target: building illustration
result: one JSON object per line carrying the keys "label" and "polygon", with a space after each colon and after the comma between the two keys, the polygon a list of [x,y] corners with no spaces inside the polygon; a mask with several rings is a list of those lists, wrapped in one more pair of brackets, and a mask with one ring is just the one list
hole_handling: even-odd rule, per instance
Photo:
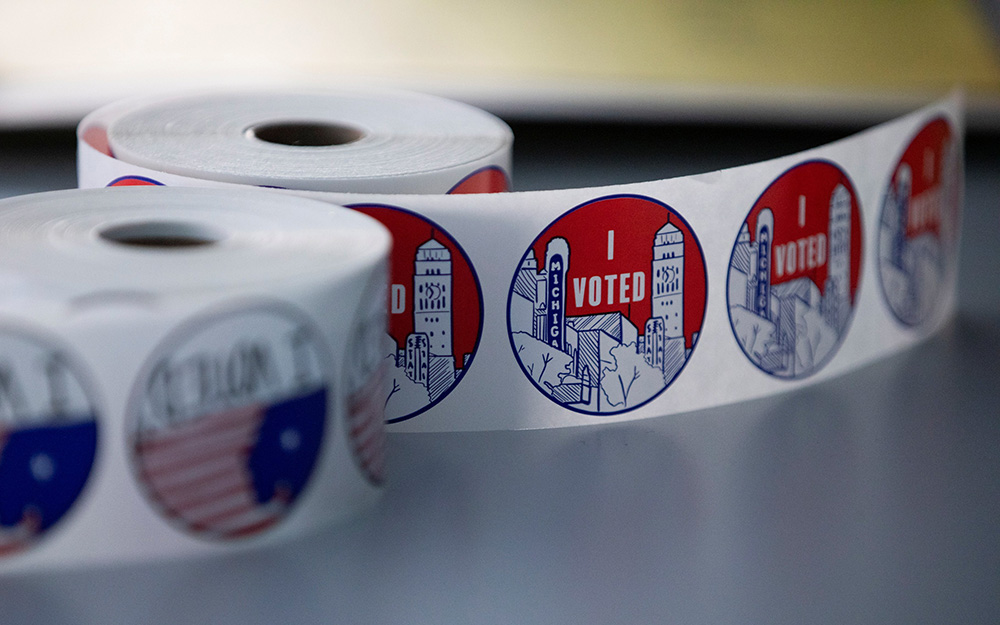
{"label": "building illustration", "polygon": [[[412,413],[434,403],[450,390],[465,369],[456,368],[453,344],[453,292],[451,251],[432,234],[429,239],[417,247],[413,260],[412,293],[412,309],[413,331],[408,334],[403,345],[399,345],[389,334],[387,346],[390,362],[395,371],[387,403],[387,418],[399,417],[399,410],[392,411],[388,400],[401,399],[407,413]],[[467,354],[462,364],[469,361]]]}
{"label": "building illustration", "polygon": [[568,278],[573,259],[570,242],[562,237],[552,237],[546,242],[544,258],[538,259],[533,248],[529,248],[512,282],[508,312],[512,344],[522,368],[540,390],[563,406],[588,413],[616,413],[641,405],[662,391],[677,375],[689,356],[684,333],[684,232],[668,221],[648,241],[652,249],[652,262],[646,271],[626,274],[632,302],[650,297],[651,314],[640,327],[619,311],[579,315],[567,315],[567,303],[570,292],[576,293],[587,278]]}
{"label": "building illustration", "polygon": [[844,186],[838,184],[831,197],[829,210],[827,275],[821,309],[822,315],[829,325],[839,334],[845,326],[850,315],[851,308],[850,289],[850,248],[851,226],[851,201],[850,194]]}
{"label": "building illustration", "polygon": [[[740,346],[753,363],[766,372],[781,377],[794,378],[810,374],[823,364],[838,344],[849,323],[853,306],[851,288],[851,247],[852,209],[851,194],[843,184],[837,184],[829,198],[829,219],[826,232],[780,247],[775,245],[776,226],[774,212],[769,208],[762,208],[753,222],[750,218],[743,224],[732,254],[727,288],[731,324]],[[814,266],[826,264],[826,279],[821,289],[808,275],[775,283],[774,276],[788,273],[787,268],[794,265],[794,254],[807,255]]]}

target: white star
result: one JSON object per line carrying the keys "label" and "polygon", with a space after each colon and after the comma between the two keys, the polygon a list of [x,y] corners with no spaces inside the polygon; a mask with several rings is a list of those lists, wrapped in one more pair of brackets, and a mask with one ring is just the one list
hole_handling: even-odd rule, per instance
{"label": "white star", "polygon": [[43,452],[39,452],[32,456],[30,460],[30,469],[33,476],[38,482],[47,482],[53,477],[55,470],[55,464],[51,456]]}
{"label": "white star", "polygon": [[282,449],[288,452],[294,451],[301,445],[301,437],[299,432],[291,427],[281,432],[279,440]]}

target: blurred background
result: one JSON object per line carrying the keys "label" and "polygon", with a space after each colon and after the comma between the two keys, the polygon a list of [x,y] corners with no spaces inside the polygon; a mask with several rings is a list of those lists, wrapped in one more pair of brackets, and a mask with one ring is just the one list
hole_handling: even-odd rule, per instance
{"label": "blurred background", "polygon": [[465,100],[507,117],[647,121],[677,120],[750,122],[865,123],[911,109],[960,84],[967,90],[972,127],[1000,128],[1000,56],[997,44],[998,0],[760,0],[745,2],[725,0],[580,0],[570,3],[553,0],[384,0],[377,2],[329,0],[0,0],[0,126],[11,128],[70,124],[95,107],[124,95],[210,86],[289,85],[329,86],[383,84],[416,89]]}

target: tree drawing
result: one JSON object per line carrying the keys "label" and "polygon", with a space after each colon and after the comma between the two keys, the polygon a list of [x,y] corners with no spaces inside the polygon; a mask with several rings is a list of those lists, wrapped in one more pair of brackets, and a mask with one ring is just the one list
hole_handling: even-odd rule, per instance
{"label": "tree drawing", "polygon": [[524,332],[515,332],[513,336],[517,355],[524,369],[535,383],[544,388],[551,388],[560,384],[561,378],[570,372],[572,368],[572,360],[569,355],[543,342]]}
{"label": "tree drawing", "polygon": [[609,350],[606,357],[602,357],[602,374],[600,384],[601,391],[609,406],[618,407],[628,407],[643,403],[663,389],[664,383],[662,371],[648,364],[642,355],[638,354],[634,343],[616,345]]}

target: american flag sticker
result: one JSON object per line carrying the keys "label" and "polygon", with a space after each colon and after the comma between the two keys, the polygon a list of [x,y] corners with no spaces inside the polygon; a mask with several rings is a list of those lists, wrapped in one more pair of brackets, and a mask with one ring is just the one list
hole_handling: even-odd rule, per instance
{"label": "american flag sticker", "polygon": [[0,329],[0,558],[23,551],[32,546],[60,521],[76,505],[89,478],[96,454],[98,429],[95,406],[83,383],[82,370],[65,351],[46,338]]}
{"label": "american flag sticker", "polygon": [[303,315],[284,307],[264,306],[198,320],[179,329],[154,353],[133,393],[134,428],[132,450],[136,475],[156,509],[173,524],[203,538],[230,539],[257,534],[281,521],[307,486],[320,453],[330,399],[327,371],[329,359],[317,332]]}

